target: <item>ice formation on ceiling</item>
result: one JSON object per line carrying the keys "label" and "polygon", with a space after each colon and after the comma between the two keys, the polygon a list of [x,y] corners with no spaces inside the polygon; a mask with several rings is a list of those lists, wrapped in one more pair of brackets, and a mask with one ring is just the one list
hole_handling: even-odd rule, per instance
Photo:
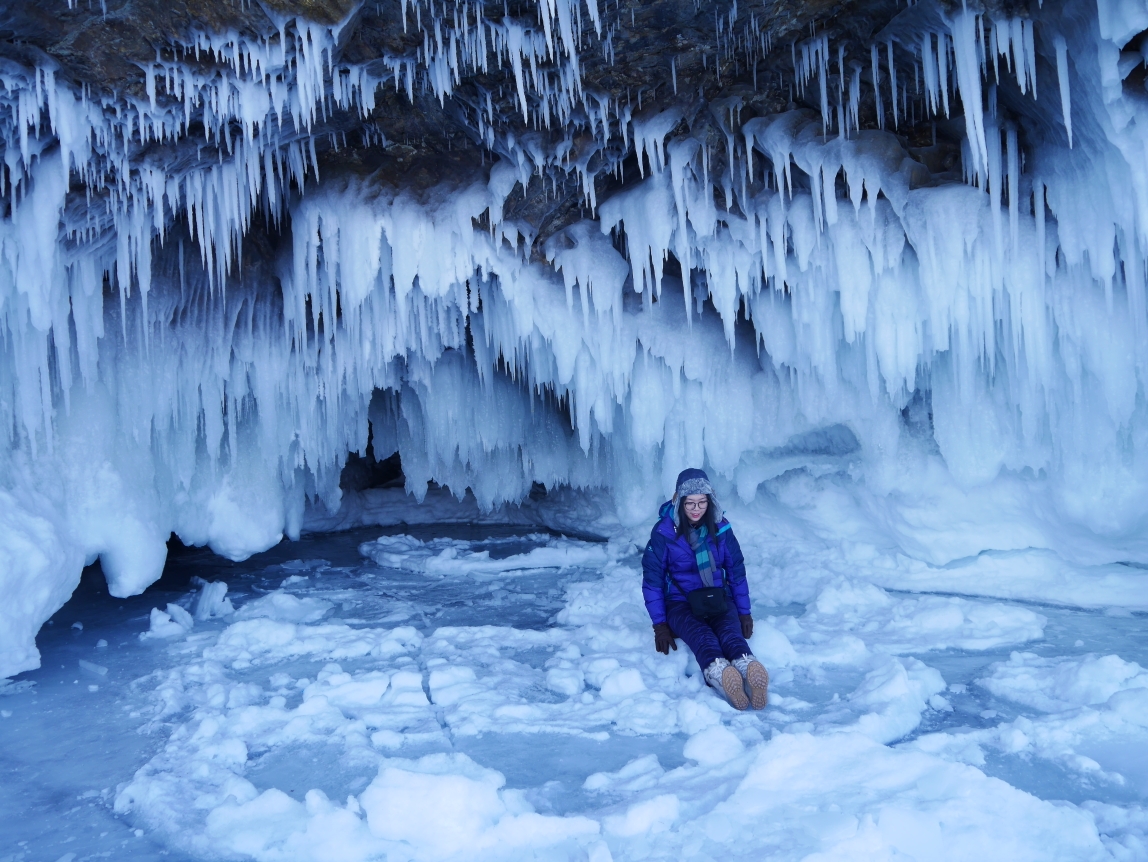
{"label": "ice formation on ceiling", "polygon": [[[704,107],[726,133],[721,173],[706,142],[691,133],[688,100],[654,112],[583,86],[579,56],[612,53],[612,25],[595,0],[540,1],[537,22],[484,19],[481,4],[403,2],[404,21],[424,38],[417,53],[350,66],[338,57],[339,28],[288,19],[266,40],[205,33],[144,65],[147,99],[98,97],[60,81],[51,63],[1,66],[0,419],[7,434],[0,465],[0,676],[35,666],[34,631],[71,594],[83,563],[100,558],[114,595],[137,593],[160,574],[169,533],[238,558],[299,533],[308,499],[334,509],[345,454],[365,450],[370,418],[377,452],[400,451],[409,489],[419,498],[432,478],[489,506],[523,498],[532,484],[613,487],[623,521],[641,521],[683,464],[703,464],[747,501],[765,480],[794,465],[793,440],[845,425],[856,438],[865,481],[889,485],[907,445],[935,447],[959,485],[989,483],[1004,470],[1039,487],[1049,521],[1116,538],[1133,534],[1148,514],[1145,267],[1148,244],[1148,95],[1142,87],[1148,8],[1131,0],[1049,3],[1020,19],[920,2],[896,16],[863,57],[849,57],[823,35],[792,46],[792,85],[821,106],[741,122],[736,98]],[[380,87],[453,99],[494,160],[488,172],[419,192],[350,176],[320,177],[316,125],[333,110],[370,111]],[[509,194],[537,177],[576,176],[584,188],[586,218],[536,244],[532,226],[503,216]],[[894,130],[927,117],[964,123],[961,177],[930,165],[931,148],[909,151]],[[717,19],[717,63],[753,65],[773,47],[766,27],[734,8]],[[460,83],[476,71],[509,67],[520,113],[513,123]],[[290,236],[269,259],[243,261],[244,237],[277,224]],[[859,129],[859,100],[874,87],[883,130]],[[625,181],[620,192],[598,201],[593,176],[609,173]],[[173,143],[201,134],[198,161],[175,161]],[[641,174],[622,177],[626,155],[636,154]],[[665,273],[673,257],[689,283]]]}

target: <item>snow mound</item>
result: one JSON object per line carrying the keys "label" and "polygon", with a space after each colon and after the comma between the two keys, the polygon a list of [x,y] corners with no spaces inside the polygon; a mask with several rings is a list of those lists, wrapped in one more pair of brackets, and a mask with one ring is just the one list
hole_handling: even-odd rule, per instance
{"label": "snow mound", "polygon": [[[406,652],[409,646],[421,642],[423,636],[411,627],[400,627],[393,630],[375,629],[358,629],[342,624],[310,625],[265,618],[256,618],[232,623],[223,630],[214,644],[204,650],[205,658],[244,667],[252,662],[266,664],[297,656],[322,655],[334,660],[371,655],[385,657]],[[289,607],[298,608],[294,602]]]}
{"label": "snow mound", "polygon": [[[726,826],[715,843],[729,852],[736,847],[769,858],[857,859],[908,858],[938,860],[999,859],[1042,861],[1050,859],[1097,860],[1109,858],[1088,813],[1042,801],[966,765],[948,763],[919,752],[889,749],[860,734],[845,733],[822,737],[783,733],[759,748],[737,791],[717,805],[709,819],[719,818]],[[680,841],[705,834],[705,823],[690,823]]]}
{"label": "snow mound", "polygon": [[[536,852],[568,839],[594,837],[601,830],[598,823],[587,818],[542,816],[534,812],[521,794],[501,790],[505,780],[500,773],[477,766],[469,757],[459,754],[434,754],[415,761],[384,761],[377,776],[359,798],[371,832],[387,840],[406,843],[418,858],[445,859],[464,855],[481,857],[496,849],[499,855],[512,858],[518,852]],[[444,824],[444,813],[450,821]]]}
{"label": "snow mound", "polygon": [[1148,670],[1133,662],[1127,662],[1114,655],[1089,654],[1078,658],[1064,657],[1045,658],[1028,652],[1012,652],[1009,661],[993,664],[990,675],[977,682],[996,695],[1047,712],[1059,712],[1077,707],[1103,704],[1119,692],[1140,690],[1142,696],[1148,696]]}
{"label": "snow mound", "polygon": [[980,650],[1042,638],[1046,618],[1026,608],[948,596],[908,596],[892,594],[870,583],[838,578],[823,587],[802,617],[768,617],[756,627],[751,643],[756,653],[768,658],[773,666],[807,666],[845,664],[860,660],[873,653],[892,655],[952,648]]}
{"label": "snow mound", "polygon": [[237,620],[244,620],[258,618],[267,618],[274,621],[296,623],[311,623],[320,620],[333,607],[332,603],[315,597],[299,598],[289,593],[277,591],[244,604],[234,615]]}

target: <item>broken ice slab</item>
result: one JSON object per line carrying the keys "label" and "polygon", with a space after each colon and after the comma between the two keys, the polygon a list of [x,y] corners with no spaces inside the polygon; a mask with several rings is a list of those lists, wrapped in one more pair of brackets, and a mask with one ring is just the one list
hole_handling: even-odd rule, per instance
{"label": "broken ice slab", "polygon": [[79,663],[80,668],[85,671],[101,677],[106,677],[108,670],[106,667],[81,659]]}

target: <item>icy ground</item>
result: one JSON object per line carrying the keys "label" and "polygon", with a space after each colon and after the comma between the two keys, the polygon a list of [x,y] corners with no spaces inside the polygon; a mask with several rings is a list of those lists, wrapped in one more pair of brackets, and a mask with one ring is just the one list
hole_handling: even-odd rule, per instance
{"label": "icy ground", "polygon": [[[444,859],[1136,859],[1148,858],[1148,639],[1142,614],[880,589],[857,567],[846,577],[824,558],[806,561],[823,573],[808,602],[767,605],[780,590],[771,561],[750,568],[758,623],[752,646],[774,674],[771,705],[762,713],[737,713],[706,690],[684,648],[667,658],[656,654],[640,596],[637,545],[576,540],[497,527],[431,526],[380,536],[380,528],[305,538],[235,565],[200,550],[175,556],[161,582],[140,598],[110,599],[95,570],[39,637],[44,666],[0,688],[0,860],[256,858],[269,860]],[[230,585],[225,598],[191,577]]]}

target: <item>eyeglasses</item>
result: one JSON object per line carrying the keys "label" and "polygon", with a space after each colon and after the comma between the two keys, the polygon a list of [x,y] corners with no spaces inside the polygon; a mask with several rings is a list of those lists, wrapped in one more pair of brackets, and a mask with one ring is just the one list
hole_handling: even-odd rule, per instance
{"label": "eyeglasses", "polygon": [[685,501],[683,506],[687,509],[692,510],[704,510],[708,505],[708,499],[696,502]]}

